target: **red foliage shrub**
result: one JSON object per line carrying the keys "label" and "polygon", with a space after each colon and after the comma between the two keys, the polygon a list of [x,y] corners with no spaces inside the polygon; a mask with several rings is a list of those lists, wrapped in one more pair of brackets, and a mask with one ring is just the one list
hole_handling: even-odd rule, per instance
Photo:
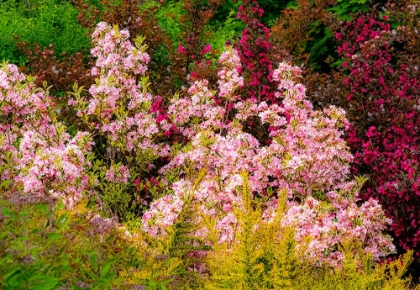
{"label": "red foliage shrub", "polygon": [[33,47],[24,42],[17,42],[17,46],[24,54],[28,61],[28,66],[22,67],[23,73],[36,76],[35,84],[40,87],[42,87],[44,82],[48,84],[53,84],[50,91],[52,93],[62,92],[71,90],[74,83],[77,82],[79,86],[89,87],[93,82],[93,78],[90,73],[90,69],[93,64],[93,60],[90,55],[86,56],[81,52],[70,54],[63,52],[60,60],[55,54],[53,45],[51,45],[42,49],[36,43]]}
{"label": "red foliage shrub", "polygon": [[393,219],[390,230],[398,247],[405,250],[416,249],[416,255],[420,257],[420,176],[419,165],[420,141],[418,137],[420,132],[419,98],[420,94],[419,61],[418,52],[420,39],[417,31],[420,29],[418,19],[419,15],[414,6],[402,6],[388,5],[388,14],[401,25],[393,31],[388,22],[390,16],[381,16],[374,11],[369,15],[356,16],[352,22],[337,23],[335,36],[340,43],[338,53],[343,57],[340,69],[328,77],[322,77],[323,86],[318,83],[316,90],[314,83],[309,86],[310,96],[321,105],[334,103],[346,109],[348,119],[354,124],[348,131],[348,142],[355,156],[354,174],[366,174],[370,179],[366,184],[362,193],[362,198],[375,197],[380,201],[389,217]]}

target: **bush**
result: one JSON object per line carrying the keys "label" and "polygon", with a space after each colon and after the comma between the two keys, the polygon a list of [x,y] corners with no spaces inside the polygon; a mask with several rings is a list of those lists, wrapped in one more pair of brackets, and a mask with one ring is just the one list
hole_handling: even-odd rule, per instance
{"label": "bush", "polygon": [[15,36],[19,37],[19,40],[27,43],[31,46],[37,43],[41,48],[48,47],[51,43],[55,48],[58,56],[63,52],[72,53],[83,51],[86,53],[90,46],[88,37],[85,35],[85,31],[76,20],[77,11],[68,1],[54,0],[40,0],[20,1],[12,0],[10,1],[1,1],[0,6],[0,61],[6,60],[21,65],[25,65],[26,61],[25,57],[15,46]]}
{"label": "bush", "polygon": [[[382,16],[377,14],[363,15],[345,23],[335,34],[340,44],[338,51],[342,57],[340,73],[333,73],[324,89],[311,88],[313,100],[324,104],[333,103],[344,107],[353,126],[348,132],[347,141],[355,155],[355,164],[354,172],[368,176],[369,180],[364,187],[362,195],[365,199],[373,197],[380,201],[389,217],[394,219],[390,229],[400,250],[415,249],[417,256],[418,240],[417,191],[418,183],[418,135],[419,121],[417,108],[419,92],[418,69],[419,63],[416,50],[419,43],[416,32],[418,12],[408,1],[406,6],[397,7],[389,6],[389,15]],[[390,22],[391,18],[398,19],[399,26],[395,30],[391,30]]]}
{"label": "bush", "polygon": [[[228,45],[216,65],[206,64],[209,48],[198,51],[206,20],[214,11],[198,9],[202,3],[186,2],[187,14],[186,31],[196,31],[178,50],[180,59],[173,63],[185,68],[170,86],[173,90],[178,79],[185,85],[174,95],[159,87],[162,96],[155,96],[150,80],[155,72],[147,72],[150,61],[144,37],[131,38],[128,30],[100,22],[93,33],[92,55],[97,61],[89,72],[96,80],[87,91],[76,84],[68,103],[77,118],[69,129],[65,126],[47,87],[37,88],[32,78],[20,73],[16,66],[5,63],[0,70],[0,143],[3,207],[1,220],[6,230],[3,246],[9,250],[1,252],[0,262],[15,270],[6,273],[4,282],[10,287],[35,287],[48,282],[50,286],[77,287],[224,288],[251,289],[261,285],[266,288],[335,288],[356,286],[362,288],[408,287],[409,279],[402,278],[411,260],[411,253],[394,263],[386,264],[383,259],[396,249],[385,229],[391,222],[378,202],[365,192],[359,193],[366,178],[350,176],[352,157],[343,137],[345,128],[350,127],[342,109],[332,106],[317,111],[306,98],[306,87],[296,81],[301,77],[301,69],[282,62],[275,70],[269,57],[268,29],[257,19],[263,14],[256,2],[245,2],[239,15],[246,25],[242,39],[236,47]],[[386,25],[374,20],[359,18],[347,33],[355,44],[341,47],[347,62],[343,62],[352,94],[363,95],[367,78],[359,78],[366,62],[358,62],[359,55],[349,67],[350,57],[360,48],[360,58],[365,54],[372,58],[365,46],[370,40],[379,42],[377,57],[385,67],[390,59],[386,42],[379,36],[393,36],[374,28],[388,29]],[[401,76],[395,83],[403,94],[394,96],[410,100],[411,91],[404,81],[414,82],[405,66],[401,66]],[[369,126],[366,142],[354,131],[350,131],[350,144],[380,142],[379,127],[374,130]],[[373,149],[365,145],[363,155],[355,155],[368,165],[383,161]],[[26,249],[27,239],[13,233],[22,230],[41,246]],[[83,250],[79,253],[59,247],[68,244],[71,239]],[[378,115],[383,112],[368,102],[362,107]],[[78,265],[67,274],[69,255]],[[53,253],[64,251],[57,263],[50,261]],[[200,23],[199,27],[189,27],[195,18]],[[409,52],[417,42],[411,42],[406,47]],[[126,229],[116,222],[117,218],[126,224]],[[32,266],[41,268],[38,277]],[[359,27],[361,31],[358,36],[352,35]],[[387,164],[392,176],[392,164]],[[347,98],[351,105],[353,95]]]}

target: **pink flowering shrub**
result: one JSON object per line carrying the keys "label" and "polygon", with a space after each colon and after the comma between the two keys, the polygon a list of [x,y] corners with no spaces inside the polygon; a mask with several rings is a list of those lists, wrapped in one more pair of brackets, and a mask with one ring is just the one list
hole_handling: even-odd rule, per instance
{"label": "pink flowering shrub", "polygon": [[[130,210],[138,211],[140,180],[148,179],[153,173],[159,174],[167,193],[151,202],[150,209],[143,214],[143,230],[154,236],[165,237],[167,231],[185,213],[184,207],[192,208],[190,220],[196,224],[192,235],[205,241],[211,229],[203,223],[210,220],[217,233],[219,243],[235,244],[236,233],[241,230],[237,213],[244,210],[245,203],[240,188],[248,184],[254,200],[261,202],[264,211],[262,217],[266,223],[272,222],[277,212],[278,192],[284,192],[289,206],[280,224],[294,228],[297,240],[301,242],[303,235],[311,240],[306,255],[317,260],[319,265],[337,265],[343,257],[339,248],[344,236],[363,242],[364,250],[378,259],[395,250],[389,237],[381,232],[389,221],[375,201],[371,200],[358,205],[358,184],[348,179],[352,157],[342,136],[344,127],[348,125],[343,110],[332,106],[321,111],[314,111],[310,102],[305,99],[305,87],[295,81],[300,77],[300,69],[283,63],[272,73],[273,80],[278,86],[272,96],[276,101],[264,102],[254,98],[240,99],[236,91],[246,84],[241,74],[241,63],[237,50],[228,47],[220,58],[218,90],[212,90],[208,80],[197,80],[190,87],[171,99],[165,118],[159,118],[159,112],[152,107],[154,96],[149,93],[147,78],[143,77],[149,58],[139,37],[134,47],[130,42],[128,32],[100,22],[94,32],[92,53],[97,59],[92,74],[98,77],[89,90],[90,96],[77,86],[69,103],[76,109],[82,123],[91,133],[78,132],[73,139],[56,120],[56,113],[45,91],[37,89],[11,66],[3,67],[2,92],[2,111],[4,115],[21,108],[17,113],[8,115],[17,126],[4,121],[2,129],[13,138],[13,144],[2,139],[2,146],[15,146],[13,155],[16,172],[2,172],[22,184],[24,193],[45,197],[60,197],[70,208],[89,191],[97,198],[98,209],[109,215],[130,219]],[[256,121],[268,137],[265,144],[245,129],[251,120]],[[167,131],[172,131],[184,137],[184,143],[169,145],[164,142]],[[204,172],[197,183],[197,172]],[[249,178],[244,180],[244,170]],[[96,155],[94,161],[90,151]]]}
{"label": "pink flowering shrub", "polygon": [[[314,111],[311,104],[305,99],[305,86],[294,82],[300,74],[300,69],[282,63],[273,73],[273,79],[279,83],[278,90],[274,96],[283,102],[283,106],[249,99],[235,102],[233,119],[228,120],[224,103],[215,103],[205,81],[198,81],[193,84],[185,97],[173,100],[170,110],[170,118],[191,141],[181,150],[160,171],[173,179],[173,175],[178,176],[178,180],[172,184],[172,193],[154,201],[143,217],[143,229],[154,236],[165,236],[165,229],[174,224],[186,201],[192,202],[197,210],[193,220],[198,224],[203,220],[203,215],[212,217],[221,242],[235,242],[235,232],[239,230],[235,212],[244,208],[240,187],[244,184],[240,173],[247,171],[249,175],[249,186],[255,198],[266,200],[264,217],[268,223],[275,216],[277,200],[276,190],[285,190],[290,208],[281,223],[295,228],[298,241],[304,234],[313,239],[307,255],[317,258],[321,264],[337,265],[342,257],[337,247],[345,236],[363,241],[366,249],[377,259],[386,255],[394,250],[391,239],[380,232],[390,221],[384,218],[383,211],[374,200],[370,200],[359,207],[355,183],[347,180],[350,172],[349,164],[353,159],[342,137],[342,129],[347,123],[342,110],[332,106],[322,111]],[[236,50],[228,49],[220,58],[224,68],[220,72],[218,99],[230,99],[243,81],[238,73],[240,69]],[[269,127],[270,145],[261,144],[252,134],[244,132],[244,125],[249,118],[257,118]],[[208,226],[203,226],[193,234],[205,239],[209,231]],[[195,181],[196,172],[205,170],[206,174],[197,185]]]}
{"label": "pink flowering shrub", "polygon": [[62,199],[66,205],[71,208],[81,199],[83,195],[89,188],[89,176],[86,171],[91,165],[89,158],[87,156],[91,149],[91,144],[87,133],[79,133],[72,139],[66,132],[59,132],[62,127],[56,128],[52,126],[48,129],[50,135],[46,137],[34,131],[25,131],[20,144],[20,155],[18,168],[20,173],[15,180],[23,182],[23,191],[28,194],[35,194],[39,196],[56,198]]}
{"label": "pink flowering shrub", "polygon": [[[327,196],[329,200],[328,202],[317,200],[312,197],[308,197],[303,204],[292,206],[282,220],[282,225],[287,226],[293,226],[295,229],[296,237],[299,247],[304,246],[309,259],[316,261],[316,265],[322,265],[339,266],[344,257],[342,252],[338,247],[344,239],[361,242],[364,246],[365,252],[369,252],[375,261],[383,257],[387,256],[390,252],[395,251],[391,237],[382,233],[383,229],[387,227],[392,221],[385,217],[383,210],[377,201],[372,199],[365,202],[360,206],[357,206],[354,198],[348,197],[344,198],[335,192],[328,192]],[[308,245],[303,242],[309,237]]]}
{"label": "pink flowering shrub", "polygon": [[71,207],[82,198],[83,194],[88,190],[89,177],[86,169],[91,165],[89,154],[92,144],[88,132],[79,132],[72,138],[65,130],[65,126],[58,122],[54,104],[49,97],[48,90],[37,89],[32,78],[18,72],[16,65],[3,64],[0,70],[0,112],[1,116],[0,129],[3,136],[0,140],[1,154],[1,165],[3,169],[1,175],[2,180],[14,180],[23,186],[23,199],[34,201],[52,201],[61,198],[67,206]]}
{"label": "pink flowering shrub", "polygon": [[[118,207],[124,212],[130,208],[138,209],[144,202],[144,196],[139,196],[139,188],[134,181],[136,177],[138,184],[149,177],[149,173],[155,166],[153,162],[167,156],[170,148],[158,140],[164,136],[163,130],[157,120],[157,114],[151,108],[154,98],[148,91],[148,78],[144,77],[150,57],[145,51],[146,46],[142,44],[143,39],[138,36],[134,47],[129,40],[129,34],[127,30],[119,30],[117,26],[113,27],[101,21],[92,35],[94,47],[91,52],[96,59],[96,63],[92,70],[92,75],[96,76],[96,83],[89,88],[90,96],[86,96],[81,89],[76,89],[68,104],[75,107],[81,120],[91,131],[95,141],[95,148],[98,153],[98,166],[100,186],[97,190],[100,197],[99,207],[104,206],[110,215],[118,214],[123,219],[127,218]],[[114,187],[115,182],[120,185]]]}

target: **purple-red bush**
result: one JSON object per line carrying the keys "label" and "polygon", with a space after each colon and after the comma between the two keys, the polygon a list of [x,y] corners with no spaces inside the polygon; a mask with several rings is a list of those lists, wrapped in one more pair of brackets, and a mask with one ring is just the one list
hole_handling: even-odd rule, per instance
{"label": "purple-red bush", "polygon": [[[342,58],[341,69],[330,76],[320,79],[326,83],[312,83],[310,87],[312,99],[322,105],[333,103],[344,108],[353,126],[348,132],[347,140],[355,156],[354,174],[366,174],[369,178],[362,192],[364,198],[374,197],[380,201],[389,217],[394,220],[390,228],[399,249],[416,249],[416,255],[420,256],[420,204],[419,145],[420,122],[419,107],[420,86],[418,49],[420,44],[419,29],[419,9],[407,1],[405,6],[388,5],[388,15],[382,16],[374,12],[369,15],[361,15],[346,23],[336,23],[335,36],[340,44],[338,51]],[[397,20],[399,26],[394,31],[390,28],[389,20]]]}
{"label": "purple-red bush", "polygon": [[93,58],[89,55],[85,55],[81,52],[73,54],[62,53],[61,58],[57,58],[54,51],[54,47],[51,45],[42,49],[36,43],[32,46],[24,42],[17,42],[18,49],[21,50],[27,59],[28,63],[25,67],[22,67],[22,72],[36,76],[35,83],[37,86],[42,87],[44,82],[51,85],[50,93],[54,94],[60,91],[60,93],[71,90],[73,84],[77,82],[79,86],[89,87],[93,82],[93,78],[90,74],[90,70],[93,64]]}

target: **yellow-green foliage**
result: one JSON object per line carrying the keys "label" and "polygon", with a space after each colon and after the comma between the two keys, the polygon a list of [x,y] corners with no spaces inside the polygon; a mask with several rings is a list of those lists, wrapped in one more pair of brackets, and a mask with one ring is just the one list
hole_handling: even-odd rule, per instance
{"label": "yellow-green foliage", "polygon": [[210,279],[206,281],[206,289],[287,289],[292,287],[297,275],[305,271],[305,262],[298,263],[298,256],[303,254],[296,252],[295,248],[294,232],[290,229],[281,227],[279,223],[285,207],[285,197],[284,192],[280,192],[279,210],[275,219],[269,223],[262,221],[262,209],[260,203],[253,204],[248,184],[248,177],[246,173],[242,175],[244,182],[242,189],[242,196],[244,207],[244,211],[237,209],[235,213],[238,223],[238,230],[235,235],[235,239],[231,244],[215,242],[213,250],[208,254],[207,259],[210,269]]}
{"label": "yellow-green foliage", "polygon": [[192,201],[192,193],[200,183],[206,173],[203,169],[198,175],[192,192],[186,194],[186,198],[182,209],[173,225],[166,229],[166,235],[163,237],[153,237],[145,233],[139,232],[134,235],[137,242],[138,255],[140,263],[136,268],[131,268],[127,271],[122,272],[121,276],[126,277],[131,285],[143,285],[150,289],[198,289],[201,285],[202,279],[199,272],[196,269],[198,264],[202,262],[203,258],[198,255],[194,255],[195,252],[206,250],[207,248],[202,240],[194,235],[195,229],[199,226],[193,218],[198,209],[198,205]]}
{"label": "yellow-green foliage", "polygon": [[[204,289],[395,289],[408,289],[411,279],[403,277],[412,260],[412,252],[407,253],[400,259],[388,264],[376,264],[370,255],[365,254],[361,245],[354,242],[344,242],[341,247],[345,257],[341,268],[323,268],[315,267],[313,261],[305,260],[304,246],[296,250],[296,243],[293,230],[286,227],[282,227],[280,221],[286,209],[285,203],[286,199],[285,191],[279,190],[279,206],[274,219],[270,222],[262,221],[262,211],[261,204],[257,202],[253,204],[247,181],[247,173],[241,175],[245,181],[241,191],[245,210],[238,209],[235,213],[238,223],[238,228],[235,234],[235,240],[231,243],[218,243],[214,232],[213,235],[214,246],[207,256],[207,262],[209,269],[209,278],[205,282]],[[211,220],[207,218],[207,226],[211,225]]]}
{"label": "yellow-green foliage", "polygon": [[0,284],[7,289],[56,289],[61,286],[88,285],[91,289],[106,288],[119,285],[116,276],[116,265],[119,259],[119,255],[116,251],[121,239],[120,233],[115,228],[101,235],[93,234],[95,227],[87,221],[94,216],[82,202],[75,210],[69,211],[59,207],[46,204],[14,204],[4,200],[0,200]]}
{"label": "yellow-green foliage", "polygon": [[124,280],[129,288],[135,286],[143,286],[147,289],[165,289],[171,285],[170,283],[174,283],[174,278],[179,274],[179,269],[182,265],[182,260],[175,257],[169,257],[165,252],[167,248],[168,241],[164,239],[157,239],[150,236],[139,231],[138,231],[128,239],[130,244],[125,250],[127,254],[124,261],[124,266],[119,273],[119,277]]}
{"label": "yellow-green foliage", "polygon": [[387,289],[391,290],[402,289],[409,289],[411,278],[407,278],[403,277],[412,260],[413,254],[411,250],[399,259],[389,263],[378,264],[373,261],[371,255],[366,254],[363,250],[360,244],[345,242],[342,248],[345,257],[341,268],[327,269],[314,269],[311,275],[313,279],[300,279],[300,289],[382,289]]}
{"label": "yellow-green foliage", "polygon": [[[197,216],[199,205],[192,199],[187,198],[178,219],[164,237],[153,237],[140,231],[140,221],[132,221],[124,227],[101,218],[86,206],[87,202],[81,202],[72,210],[46,204],[14,204],[5,200],[12,192],[0,191],[3,198],[0,202],[0,285],[6,289],[56,289],[61,286],[75,289],[82,286],[91,289],[131,289],[136,286],[148,289],[332,289],[409,289],[410,279],[404,276],[412,260],[412,251],[392,263],[377,264],[363,250],[362,245],[352,241],[345,241],[340,246],[345,257],[340,268],[325,268],[315,267],[313,261],[305,260],[304,245],[297,250],[293,229],[281,226],[280,222],[286,210],[286,192],[278,191],[279,203],[277,211],[270,223],[262,219],[263,203],[252,199],[247,180],[247,174],[243,173],[242,192],[243,205],[234,212],[238,222],[234,240],[229,243],[219,243],[215,217],[203,216],[200,224],[190,217]],[[198,227],[206,226],[210,231],[206,243],[193,235]],[[190,254],[202,250],[208,250],[206,257],[195,256]],[[199,172],[196,187],[200,182],[205,172]],[[205,271],[198,271],[199,262],[203,264]],[[99,218],[99,225],[109,225],[103,228],[93,221]],[[13,187],[4,185],[8,189]]]}

